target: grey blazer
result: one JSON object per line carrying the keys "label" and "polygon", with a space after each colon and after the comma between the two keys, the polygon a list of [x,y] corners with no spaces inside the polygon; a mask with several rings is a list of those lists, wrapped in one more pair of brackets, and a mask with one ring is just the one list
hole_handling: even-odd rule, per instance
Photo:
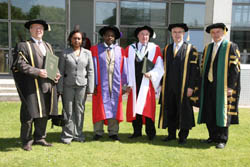
{"label": "grey blazer", "polygon": [[93,93],[94,89],[94,68],[93,64],[92,55],[90,51],[86,49],[82,48],[81,49],[80,55],[77,59],[73,52],[74,52],[72,48],[67,48],[66,50],[65,48],[63,55],[60,57],[59,62],[59,69],[61,76],[61,77],[57,86],[58,90],[59,93],[63,93],[63,87],[66,86],[86,86],[87,84],[87,93]]}

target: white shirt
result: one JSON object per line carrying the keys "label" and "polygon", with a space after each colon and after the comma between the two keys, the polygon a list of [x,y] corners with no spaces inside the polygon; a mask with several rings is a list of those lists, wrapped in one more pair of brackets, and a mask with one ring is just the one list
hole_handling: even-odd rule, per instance
{"label": "white shirt", "polygon": [[[220,41],[216,43],[215,41],[213,47],[214,49],[216,44],[217,44],[217,48],[216,52],[217,54],[217,51],[221,44],[223,40],[222,38]],[[214,51],[213,50],[213,52],[214,52]]]}
{"label": "white shirt", "polygon": [[181,47],[184,42],[182,41],[177,44],[175,43],[174,42],[173,53],[177,45],[177,53],[178,51]]}
{"label": "white shirt", "polygon": [[[147,48],[147,43],[143,44],[140,42],[138,42],[138,51],[142,53],[140,54],[144,54]],[[141,47],[145,46],[144,47],[144,48]],[[142,51],[142,49],[143,49],[143,50]]]}
{"label": "white shirt", "polygon": [[31,37],[35,42],[39,48],[43,55],[44,56],[46,56],[46,50],[44,44],[42,40],[38,40],[32,37]]}
{"label": "white shirt", "polygon": [[[113,44],[109,46],[108,46],[104,41],[104,45],[107,49],[109,47],[110,51],[110,56],[112,60],[114,56],[114,53]],[[106,51],[107,53],[107,50]],[[107,54],[108,56],[108,53]]]}

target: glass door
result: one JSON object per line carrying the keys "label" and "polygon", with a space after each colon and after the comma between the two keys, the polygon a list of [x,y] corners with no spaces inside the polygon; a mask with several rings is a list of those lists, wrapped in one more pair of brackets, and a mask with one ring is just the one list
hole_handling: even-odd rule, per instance
{"label": "glass door", "polygon": [[94,30],[94,34],[93,39],[94,39],[93,43],[96,44],[101,41],[101,39],[98,33],[101,27],[109,25],[113,25],[119,27],[119,16],[118,11],[119,9],[118,4],[119,6],[118,0],[95,0],[94,15],[94,27],[93,25]]}

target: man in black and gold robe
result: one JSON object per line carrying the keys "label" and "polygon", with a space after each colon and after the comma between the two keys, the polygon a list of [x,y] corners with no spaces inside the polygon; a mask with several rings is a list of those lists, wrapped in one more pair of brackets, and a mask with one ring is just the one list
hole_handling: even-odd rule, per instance
{"label": "man in black and gold robe", "polygon": [[193,93],[199,77],[199,59],[197,50],[194,46],[183,41],[184,34],[188,31],[187,25],[183,23],[176,24],[170,24],[168,28],[171,32],[174,43],[166,46],[164,50],[164,69],[165,73],[162,82],[162,89],[160,101],[161,105],[159,121],[159,128],[168,128],[168,135],[163,141],[168,141],[176,139],[176,133],[177,129],[181,129],[178,134],[179,138],[179,144],[185,144],[190,129],[195,126],[193,110],[190,99]]}
{"label": "man in black and gold robe", "polygon": [[240,88],[240,53],[237,45],[229,41],[224,39],[224,35],[228,30],[224,23],[216,23],[211,25],[206,28],[206,32],[211,34],[213,42],[207,45],[204,50],[203,55],[201,68],[202,77],[201,88],[200,105],[200,109],[198,119],[198,123],[206,123],[209,134],[209,138],[203,142],[208,143],[217,143],[215,148],[224,148],[228,140],[228,128],[230,124],[238,124],[238,107]]}
{"label": "man in black and gold robe", "polygon": [[[53,146],[45,140],[46,136],[46,129],[48,117],[50,115],[57,115],[57,92],[55,84],[61,76],[58,72],[54,81],[47,78],[47,71],[44,69],[45,65],[46,55],[49,53],[53,54],[53,52],[50,44],[42,40],[44,30],[48,30],[48,24],[43,20],[33,20],[25,23],[25,28],[29,29],[32,38],[28,41],[18,43],[13,55],[13,63],[11,67],[16,85],[21,101],[20,117],[21,125],[21,132],[22,148],[27,151],[30,151],[32,148],[32,144],[38,144],[44,146]],[[32,138],[32,126],[33,122],[35,128],[33,136],[34,140]]]}

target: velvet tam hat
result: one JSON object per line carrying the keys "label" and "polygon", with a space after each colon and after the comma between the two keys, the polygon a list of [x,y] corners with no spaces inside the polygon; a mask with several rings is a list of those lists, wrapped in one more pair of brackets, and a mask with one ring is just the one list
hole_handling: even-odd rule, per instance
{"label": "velvet tam hat", "polygon": [[168,26],[168,30],[171,32],[173,28],[178,27],[183,28],[186,33],[188,30],[188,26],[184,23],[174,23],[176,24],[171,24]]}
{"label": "velvet tam hat", "polygon": [[114,26],[106,26],[102,27],[99,31],[99,33],[101,36],[105,36],[103,35],[109,30],[113,31],[115,35],[115,39],[119,39],[121,36],[121,34],[118,28]]}
{"label": "velvet tam hat", "polygon": [[141,27],[137,27],[135,30],[134,35],[137,39],[137,37],[140,31],[145,30],[149,31],[150,35],[150,38],[152,38],[154,34],[154,30],[150,27],[145,25],[146,26]]}
{"label": "velvet tam hat", "polygon": [[206,29],[205,31],[208,33],[210,33],[211,30],[215,28],[220,28],[226,32],[228,31],[228,29],[224,23],[214,23],[216,24],[209,25]]}
{"label": "velvet tam hat", "polygon": [[25,28],[30,29],[30,26],[33,24],[39,24],[43,25],[44,29],[44,30],[48,30],[49,28],[49,26],[46,22],[46,21],[38,19],[34,20],[31,20],[26,22],[24,25]]}

